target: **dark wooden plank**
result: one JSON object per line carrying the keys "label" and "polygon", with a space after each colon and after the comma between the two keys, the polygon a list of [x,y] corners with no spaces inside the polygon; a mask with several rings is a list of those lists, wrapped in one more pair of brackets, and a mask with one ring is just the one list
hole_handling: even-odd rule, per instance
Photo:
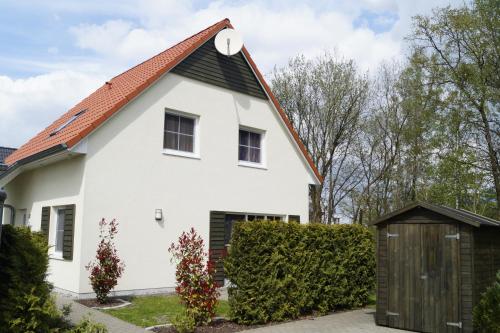
{"label": "dark wooden plank", "polygon": [[51,208],[49,207],[42,207],[41,221],[41,225],[40,229],[43,234],[44,234],[48,241],[50,225],[50,212]]}
{"label": "dark wooden plank", "polygon": [[214,39],[212,38],[186,58],[180,64],[173,68],[171,72],[211,84],[242,93],[264,99],[268,99],[256,77],[241,52],[230,57],[225,56],[217,52],[214,45]]}
{"label": "dark wooden plank", "polygon": [[75,209],[75,205],[69,205],[65,207],[64,223],[63,242],[63,258],[67,260],[73,260],[74,235]]}

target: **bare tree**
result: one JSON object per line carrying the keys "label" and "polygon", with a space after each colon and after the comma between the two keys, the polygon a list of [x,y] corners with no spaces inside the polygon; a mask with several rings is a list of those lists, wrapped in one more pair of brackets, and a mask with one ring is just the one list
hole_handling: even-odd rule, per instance
{"label": "bare tree", "polygon": [[339,203],[355,185],[354,175],[357,172],[343,166],[354,164],[350,156],[353,140],[359,133],[359,121],[361,112],[366,104],[368,93],[368,81],[365,75],[360,75],[353,62],[337,58],[329,53],[325,54],[312,60],[306,60],[302,55],[290,60],[287,66],[274,70],[272,81],[273,90],[303,142],[307,147],[325,182],[320,185],[311,189],[311,221],[333,223],[336,209]]}

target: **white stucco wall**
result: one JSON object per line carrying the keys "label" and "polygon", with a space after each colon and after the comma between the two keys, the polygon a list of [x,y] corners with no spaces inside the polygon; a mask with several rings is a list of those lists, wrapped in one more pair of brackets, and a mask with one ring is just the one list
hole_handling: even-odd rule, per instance
{"label": "white stucco wall", "polygon": [[[28,223],[34,231],[40,230],[42,207],[47,206],[54,207],[75,204],[75,235],[81,235],[82,231],[83,212],[81,208],[83,206],[84,160],[82,156],[78,156],[23,173],[5,186],[8,197],[6,203],[11,204],[16,208],[16,216],[15,221],[16,225],[20,224],[19,212],[25,209],[29,217]],[[56,287],[73,292],[77,292],[79,288],[81,260],[80,254],[81,244],[81,237],[75,236],[73,261],[66,261],[55,257],[53,248],[49,250],[50,258],[49,273],[48,278]],[[52,210],[49,231],[49,244],[53,246],[55,242],[56,220],[56,213]]]}
{"label": "white stucco wall", "polygon": [[[168,74],[133,102],[128,105],[89,137],[86,161],[85,212],[82,257],[84,262],[93,257],[97,240],[98,221],[101,217],[117,219],[120,224],[117,245],[121,256],[127,265],[117,290],[145,289],[173,287],[175,283],[174,266],[170,264],[167,248],[185,230],[194,226],[208,244],[209,236],[209,214],[211,210],[301,216],[301,221],[308,220],[308,184],[313,182],[312,177],[277,115],[268,101],[237,93],[172,74]],[[199,116],[199,159],[167,155],[163,154],[163,137],[165,108]],[[266,169],[238,166],[238,133],[240,125],[265,130],[265,151]],[[91,292],[90,287],[86,279],[80,279],[80,293]],[[164,222],[155,222],[154,213],[158,208],[163,210]],[[87,275],[82,265],[80,274]]]}
{"label": "white stucco wall", "polygon": [[[119,231],[116,242],[120,256],[127,266],[116,291],[174,288],[175,282],[175,267],[170,263],[169,246],[182,232],[194,227],[209,245],[209,211],[216,210],[229,212],[283,215],[300,215],[302,223],[308,220],[308,184],[314,183],[313,176],[278,115],[268,101],[238,93],[172,74],[167,74],[90,135],[79,149],[87,154],[23,173],[7,185],[8,201],[18,209],[27,209],[33,229],[39,230],[42,206],[76,205],[74,252],[72,261],[51,259],[49,280],[58,288],[81,294],[92,292],[85,266],[94,256],[98,241],[98,224],[101,218],[118,219]],[[190,158],[163,154],[164,113],[166,109],[190,114],[199,117],[199,158]],[[265,131],[264,150],[265,168],[251,168],[238,165],[238,132],[241,125]],[[55,215],[54,210],[51,215],[50,240],[54,241]],[[155,209],[163,209],[164,220],[158,223],[154,217]]]}

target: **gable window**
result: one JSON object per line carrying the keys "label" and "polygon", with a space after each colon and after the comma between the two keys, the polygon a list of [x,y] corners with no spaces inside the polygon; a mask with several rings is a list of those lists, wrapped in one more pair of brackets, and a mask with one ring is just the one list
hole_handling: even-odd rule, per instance
{"label": "gable window", "polygon": [[62,254],[63,250],[64,227],[65,215],[65,209],[63,208],[59,208],[61,209],[57,209],[57,218],[56,227],[55,248],[55,252],[61,254]]}
{"label": "gable window", "polygon": [[239,161],[261,164],[262,160],[262,134],[241,129],[239,131]]}
{"label": "gable window", "polygon": [[164,141],[163,146],[166,153],[172,153],[176,155],[191,156],[196,153],[197,149],[196,145],[197,118],[195,117],[187,116],[174,113],[169,113],[165,113],[164,128]]}

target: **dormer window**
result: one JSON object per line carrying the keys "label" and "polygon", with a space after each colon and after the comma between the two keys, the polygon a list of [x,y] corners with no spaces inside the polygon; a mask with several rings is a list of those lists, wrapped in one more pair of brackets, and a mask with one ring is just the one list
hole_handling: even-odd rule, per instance
{"label": "dormer window", "polygon": [[53,136],[57,134],[62,130],[68,126],[76,120],[81,115],[87,111],[87,109],[84,109],[74,115],[68,120],[61,125],[52,132],[51,131],[50,136]]}

